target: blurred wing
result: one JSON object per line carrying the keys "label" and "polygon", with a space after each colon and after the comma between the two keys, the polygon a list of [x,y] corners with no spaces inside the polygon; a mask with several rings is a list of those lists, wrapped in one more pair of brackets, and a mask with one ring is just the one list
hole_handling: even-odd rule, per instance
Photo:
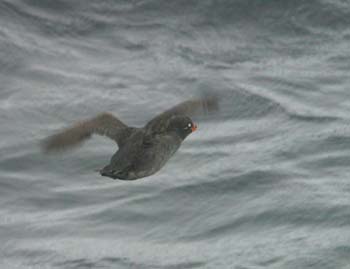
{"label": "blurred wing", "polygon": [[84,121],[78,123],[60,132],[49,137],[42,142],[42,147],[45,152],[51,152],[55,151],[64,150],[76,146],[80,144],[87,139],[91,137],[92,134],[96,134],[109,137],[111,139],[117,142],[119,145],[124,136],[124,131],[129,129],[125,124],[118,119],[112,115],[108,113],[103,113],[91,119]]}
{"label": "blurred wing", "polygon": [[167,121],[174,115],[184,115],[188,116],[199,115],[207,114],[218,110],[218,98],[214,96],[210,96],[212,97],[208,97],[196,99],[191,99],[183,102],[171,108],[160,114],[147,123],[145,127],[148,131],[154,131],[161,130],[163,126],[165,126]]}

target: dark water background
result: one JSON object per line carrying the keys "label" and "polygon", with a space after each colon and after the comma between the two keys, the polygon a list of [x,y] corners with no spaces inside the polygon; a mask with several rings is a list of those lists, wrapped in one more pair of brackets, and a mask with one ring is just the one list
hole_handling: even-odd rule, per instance
{"label": "dark water background", "polygon": [[[350,75],[350,2],[346,0],[202,0],[149,0],[139,1],[93,0],[89,1],[47,0],[0,0],[0,268],[232,268],[236,269],[279,268],[350,268]],[[116,148],[113,142],[97,136],[77,150],[57,156],[43,156],[38,146],[39,140],[78,120],[88,118],[102,111],[113,112],[130,125],[140,126],[157,113],[183,100],[196,95],[203,90],[216,92],[221,97],[221,111],[214,116],[198,119],[199,131],[189,137],[178,152],[157,175],[134,182],[122,182],[100,177],[94,170],[104,166]]]}

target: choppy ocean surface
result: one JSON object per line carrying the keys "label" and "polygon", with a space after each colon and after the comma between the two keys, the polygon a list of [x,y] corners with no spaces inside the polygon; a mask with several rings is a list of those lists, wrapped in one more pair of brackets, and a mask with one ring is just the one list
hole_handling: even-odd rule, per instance
{"label": "choppy ocean surface", "polygon": [[[292,269],[307,268],[350,269],[350,2],[345,0],[233,0],[210,0],[78,1],[0,0],[0,268],[148,268],[164,269],[191,268],[231,268],[235,269],[280,268]],[[220,96],[220,111],[215,115],[193,119],[199,124],[199,130],[187,138],[178,152],[158,174],[133,182],[114,181],[100,176],[95,170],[103,167],[117,148],[113,142],[101,137],[95,137],[76,150],[57,155],[43,155],[38,144],[42,139],[78,120],[89,118],[103,111],[112,112],[130,125],[141,126],[158,113],[183,100],[196,96],[203,91],[211,91]]]}

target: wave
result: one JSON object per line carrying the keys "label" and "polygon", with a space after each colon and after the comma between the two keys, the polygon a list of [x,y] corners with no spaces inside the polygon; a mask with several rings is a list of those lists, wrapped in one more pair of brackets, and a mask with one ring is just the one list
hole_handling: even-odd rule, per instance
{"label": "wave", "polygon": [[206,1],[184,0],[177,1],[149,0],[129,3],[125,1],[118,2],[108,0],[88,3],[80,1],[73,2],[65,1],[46,2],[33,0],[21,1],[2,1],[0,14],[3,19],[35,28],[45,35],[64,36],[82,36],[103,31],[107,28],[119,25],[127,27],[138,22],[138,26],[142,27],[146,24],[158,22],[158,25],[171,25],[172,18],[178,19],[186,17],[189,23],[198,27],[217,26],[243,27],[249,31],[249,27],[253,25],[262,31],[271,30],[280,34],[307,35],[313,33],[313,29],[346,30],[350,22],[350,7],[339,1],[313,0],[307,1],[297,1],[289,0],[283,1],[237,0],[233,1],[227,0]]}

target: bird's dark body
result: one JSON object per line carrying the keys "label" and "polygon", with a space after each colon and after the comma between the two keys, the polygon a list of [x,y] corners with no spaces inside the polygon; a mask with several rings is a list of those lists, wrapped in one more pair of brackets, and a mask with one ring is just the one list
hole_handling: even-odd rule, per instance
{"label": "bird's dark body", "polygon": [[99,171],[101,175],[115,179],[128,180],[133,180],[151,175],[160,170],[179,148],[184,139],[197,128],[188,115],[212,111],[217,109],[217,99],[214,97],[190,100],[181,103],[158,115],[151,120],[142,128],[136,128],[128,126],[110,113],[103,113],[95,117],[76,124],[46,139],[43,144],[43,148],[46,152],[50,152],[74,147],[92,136],[92,134],[104,135],[116,142],[118,146],[118,150],[112,157],[109,164]]}
{"label": "bird's dark body", "polygon": [[147,134],[147,130],[143,128],[132,128],[131,133],[129,130],[129,136],[126,141],[111,158],[110,164],[101,170],[101,175],[110,177],[115,179],[128,180],[133,180],[152,175],[161,169],[170,158],[177,151],[180,146],[182,141],[178,136],[173,133],[167,134]]}

